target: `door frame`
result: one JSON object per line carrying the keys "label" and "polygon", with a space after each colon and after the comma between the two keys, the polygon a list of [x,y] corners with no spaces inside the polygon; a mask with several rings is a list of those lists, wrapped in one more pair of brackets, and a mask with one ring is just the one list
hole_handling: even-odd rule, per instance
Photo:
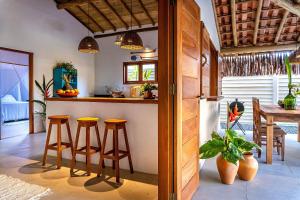
{"label": "door frame", "polygon": [[158,104],[158,177],[158,199],[163,200],[176,199],[175,193],[176,189],[175,182],[176,175],[174,163],[174,149],[175,133],[174,135],[175,125],[174,117],[175,105],[175,65],[175,40],[174,29],[175,31],[174,23],[176,19],[174,14],[175,8],[175,0],[158,0],[158,50],[158,85],[159,83],[158,91],[159,95]]}
{"label": "door frame", "polygon": [[34,132],[34,101],[33,103],[34,95],[34,90],[33,69],[33,55],[35,55],[31,52],[24,51],[20,50],[12,49],[10,48],[0,47],[0,51],[1,50],[9,51],[17,53],[26,54],[29,56],[29,66],[28,64],[29,70],[29,134],[33,134]]}

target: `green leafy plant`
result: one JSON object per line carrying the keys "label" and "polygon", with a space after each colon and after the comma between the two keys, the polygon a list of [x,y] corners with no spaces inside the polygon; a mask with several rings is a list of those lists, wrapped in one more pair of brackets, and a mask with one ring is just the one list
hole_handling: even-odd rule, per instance
{"label": "green leafy plant", "polygon": [[33,100],[33,102],[34,102],[41,106],[42,110],[38,112],[35,113],[42,116],[43,120],[47,119],[46,118],[46,98],[49,98],[50,96],[50,89],[53,84],[53,79],[51,79],[47,82],[46,83],[45,76],[44,74],[43,77],[42,83],[40,83],[36,80],[35,79],[35,84],[36,86],[39,90],[41,94],[42,98],[42,100]]}
{"label": "green leafy plant", "polygon": [[285,64],[288,77],[288,89],[292,91],[295,96],[300,95],[300,89],[299,91],[300,86],[299,82],[298,84],[293,84],[292,81],[292,67],[290,63],[288,58],[285,59]]}
{"label": "green leafy plant", "polygon": [[[158,89],[157,86],[148,82],[144,84],[143,84],[140,89],[140,95],[143,95],[146,91],[151,92],[153,91],[151,90],[156,90]],[[150,77],[152,73],[152,70],[146,70],[143,74],[144,80],[149,80]]]}
{"label": "green leafy plant", "polygon": [[225,160],[236,165],[239,160],[243,159],[243,154],[249,152],[253,149],[256,148],[256,149],[260,149],[260,147],[256,144],[252,142],[247,141],[244,137],[237,134],[237,132],[231,129],[229,129],[225,131],[225,136],[221,137],[218,133],[214,132],[211,134],[212,138],[212,139],[208,141],[200,147],[199,151],[201,160],[202,159],[208,159],[216,156],[220,153]]}
{"label": "green leafy plant", "polygon": [[55,68],[62,68],[66,69],[67,73],[67,74],[72,75],[77,75],[77,71],[74,66],[71,62],[57,62],[54,67]]}

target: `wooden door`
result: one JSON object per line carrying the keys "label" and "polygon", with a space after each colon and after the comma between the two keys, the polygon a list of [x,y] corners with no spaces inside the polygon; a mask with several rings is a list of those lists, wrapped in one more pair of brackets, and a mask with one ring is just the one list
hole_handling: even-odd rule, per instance
{"label": "wooden door", "polygon": [[201,22],[200,27],[201,31],[200,33],[201,57],[202,55],[203,59],[201,59],[201,96],[206,97],[210,96],[210,75],[211,55],[211,51],[210,44],[211,44],[210,40],[210,36],[206,28],[205,27],[203,22]]}
{"label": "wooden door", "polygon": [[175,80],[177,88],[175,98],[175,142],[175,191],[178,200],[182,200],[191,199],[194,192],[197,188],[199,181],[199,158],[198,154],[199,142],[199,107],[200,85],[200,8],[194,0],[178,0],[175,9]]}

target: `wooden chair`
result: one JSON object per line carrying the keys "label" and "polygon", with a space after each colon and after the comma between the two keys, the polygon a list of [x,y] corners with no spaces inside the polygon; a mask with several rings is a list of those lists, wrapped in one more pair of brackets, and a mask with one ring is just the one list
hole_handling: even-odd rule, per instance
{"label": "wooden chair", "polygon": [[[112,161],[112,165],[113,169],[115,169],[116,178],[116,182],[120,184],[120,177],[119,160],[123,158],[128,157],[129,164],[131,173],[133,173],[133,168],[130,150],[129,145],[126,128],[126,120],[118,119],[107,119],[109,120],[105,120],[105,130],[104,135],[103,144],[100,155],[99,168],[97,176],[99,177],[102,171],[102,164],[104,160],[104,158],[113,160]],[[105,152],[106,140],[107,140],[108,130],[113,130],[113,149],[109,151]],[[119,134],[118,130],[119,130],[122,129],[124,134],[126,149],[125,151],[119,149],[119,138],[118,134]]]}
{"label": "wooden chair", "polygon": [[[71,175],[73,175],[73,171],[76,163],[76,155],[79,154],[84,155],[86,158],[86,168],[87,176],[89,176],[91,171],[91,158],[92,154],[94,154],[98,152],[100,152],[101,148],[100,134],[99,133],[98,124],[99,118],[85,117],[81,118],[77,119],[78,124],[76,136],[75,143],[74,151],[72,157],[71,167],[70,171]],[[86,127],[86,145],[82,147],[79,148],[78,145],[80,136],[80,132],[82,127]],[[93,146],[89,143],[91,143],[90,138],[90,128],[95,126],[96,136],[98,147]],[[103,166],[104,168],[104,164],[103,162]]]}
{"label": "wooden chair", "polygon": [[[266,145],[267,137],[266,139],[267,133],[267,127],[266,123],[262,122],[261,119],[260,108],[259,99],[258,99],[254,97],[252,98],[253,110],[253,141],[260,146],[265,145]],[[277,152],[279,156],[281,153],[281,160],[284,161],[285,147],[285,137],[286,133],[277,125],[273,124],[274,129],[273,134],[274,134],[273,139],[273,147],[277,149]],[[261,155],[261,151],[259,150],[258,150],[258,156],[260,159]]]}
{"label": "wooden chair", "polygon": [[[47,136],[44,153],[42,165],[44,166],[46,163],[48,149],[57,151],[57,169],[61,169],[62,151],[63,150],[67,148],[71,148],[71,154],[73,151],[73,145],[70,128],[69,121],[70,116],[66,115],[57,115],[55,116],[49,116],[48,119],[50,120],[48,130]],[[62,124],[66,124],[69,142],[62,142],[61,133],[61,126]],[[50,139],[52,128],[53,125],[57,125],[57,140],[55,143],[49,144],[50,143]]]}

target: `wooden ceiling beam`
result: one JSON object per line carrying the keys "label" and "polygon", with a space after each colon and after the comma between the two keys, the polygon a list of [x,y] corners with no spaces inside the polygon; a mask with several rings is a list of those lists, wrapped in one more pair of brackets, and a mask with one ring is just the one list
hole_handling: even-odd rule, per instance
{"label": "wooden ceiling beam", "polygon": [[245,47],[231,48],[221,49],[220,53],[224,56],[224,55],[239,54],[253,53],[264,52],[280,51],[291,50],[296,50],[300,43],[297,44],[281,45],[259,46]]}
{"label": "wooden ceiling beam", "polygon": [[128,12],[138,25],[140,28],[141,26],[141,24],[138,19],[137,19],[132,11],[124,1],[125,0],[120,0],[120,1],[125,8]]}
{"label": "wooden ceiling beam", "polygon": [[79,18],[70,10],[69,9],[65,9],[68,13],[76,19],[84,26],[90,31],[93,33],[96,31],[93,30]]}
{"label": "wooden ceiling beam", "polygon": [[65,9],[69,8],[83,5],[89,3],[98,2],[102,0],[69,0],[68,2],[62,3],[57,3],[57,8],[60,9]]}
{"label": "wooden ceiling beam", "polygon": [[274,42],[275,44],[278,43],[278,42],[280,38],[281,33],[284,27],[285,22],[286,24],[287,16],[289,15],[289,11],[287,10],[286,10],[283,15],[282,20],[281,20],[279,28],[278,28],[276,36]]}
{"label": "wooden ceiling beam", "polygon": [[155,21],[154,20],[151,16],[149,12],[142,1],[143,0],[138,0],[142,8],[147,16],[150,20],[153,26],[155,25]]}
{"label": "wooden ceiling beam", "polygon": [[232,29],[234,41],[234,46],[236,47],[238,46],[237,33],[236,24],[237,26],[236,21],[236,2],[235,0],[231,0],[230,3],[231,9],[231,13]]}
{"label": "wooden ceiling beam", "polygon": [[[95,35],[94,38],[101,38],[113,36],[122,35],[130,31],[132,30],[130,30],[128,31],[120,31],[111,33],[103,34]],[[138,29],[133,30],[136,32],[142,32],[157,31],[158,29],[158,27],[156,26],[154,27],[150,27]]]}
{"label": "wooden ceiling beam", "polygon": [[109,8],[113,13],[123,24],[126,28],[128,30],[129,29],[129,25],[125,22],[115,9],[108,1],[109,0],[103,0]]}
{"label": "wooden ceiling beam", "polygon": [[275,4],[281,7],[294,14],[298,16],[300,16],[300,4],[298,3],[299,4],[294,3],[289,0],[272,0]]}
{"label": "wooden ceiling beam", "polygon": [[258,5],[256,16],[255,23],[255,25],[253,37],[253,44],[256,45],[257,43],[257,36],[259,28],[260,21],[262,8],[263,4],[263,0],[259,0]]}
{"label": "wooden ceiling beam", "polygon": [[103,12],[102,14],[102,12],[92,1],[90,4],[102,18],[106,20],[106,22],[108,22],[113,29],[115,32],[117,28],[116,27],[106,16]]}
{"label": "wooden ceiling beam", "polygon": [[104,30],[101,25],[94,20],[88,13],[79,6],[76,7],[91,21],[99,28],[101,32],[104,32]]}
{"label": "wooden ceiling beam", "polygon": [[218,37],[220,46],[222,46],[222,39],[220,31],[220,29],[218,21],[217,13],[216,9],[215,0],[212,0],[212,3],[215,21],[216,26],[217,30]]}

